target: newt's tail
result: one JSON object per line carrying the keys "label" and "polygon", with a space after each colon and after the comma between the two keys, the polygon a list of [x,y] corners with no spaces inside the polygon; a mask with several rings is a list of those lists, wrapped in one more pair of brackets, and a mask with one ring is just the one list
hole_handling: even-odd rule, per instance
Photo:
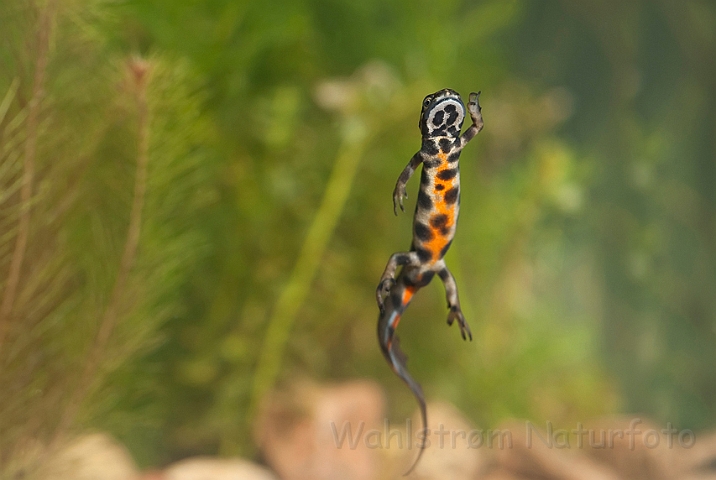
{"label": "newt's tail", "polygon": [[406,367],[407,357],[400,348],[400,342],[395,332],[402,315],[413,296],[416,289],[404,286],[399,281],[391,290],[390,295],[386,298],[385,305],[378,322],[378,333],[379,343],[383,354],[393,370],[408,386],[419,403],[421,414],[423,433],[417,457],[411,467],[404,475],[411,473],[420,459],[426,444],[427,426],[427,416],[425,398],[421,387],[408,372]]}

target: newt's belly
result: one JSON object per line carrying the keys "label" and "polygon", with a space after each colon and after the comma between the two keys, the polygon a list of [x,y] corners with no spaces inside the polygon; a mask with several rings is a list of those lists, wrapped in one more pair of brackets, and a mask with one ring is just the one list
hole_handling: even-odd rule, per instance
{"label": "newt's belly", "polygon": [[415,246],[422,260],[429,264],[435,263],[443,257],[447,251],[454,236],[459,209],[459,171],[456,164],[452,165],[443,160],[438,167],[427,172],[425,184],[421,185],[421,189],[414,224],[414,240]]}

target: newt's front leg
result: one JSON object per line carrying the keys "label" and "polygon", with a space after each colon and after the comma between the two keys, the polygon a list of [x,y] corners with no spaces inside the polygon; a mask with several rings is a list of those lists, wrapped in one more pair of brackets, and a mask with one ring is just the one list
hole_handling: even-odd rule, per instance
{"label": "newt's front leg", "polygon": [[481,92],[471,92],[469,98],[469,102],[467,108],[469,114],[473,122],[471,126],[464,132],[460,138],[460,148],[463,147],[483,129],[484,124],[479,103],[479,97]]}
{"label": "newt's front leg", "polygon": [[393,193],[394,212],[397,216],[397,208],[400,207],[401,211],[405,212],[403,201],[407,196],[406,186],[408,182],[417,168],[423,160],[423,156],[421,150],[414,155],[401,173],[396,183]]}

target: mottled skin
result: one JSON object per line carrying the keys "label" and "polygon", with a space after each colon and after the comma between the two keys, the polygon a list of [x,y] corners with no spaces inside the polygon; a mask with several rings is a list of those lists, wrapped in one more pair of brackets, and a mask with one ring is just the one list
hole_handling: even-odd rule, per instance
{"label": "mottled skin", "polygon": [[[427,285],[436,273],[444,283],[449,311],[447,320],[448,326],[457,321],[463,338],[472,340],[472,334],[461,310],[456,283],[443,259],[453,240],[459,211],[460,197],[459,157],[463,148],[483,127],[478,93],[470,93],[467,111],[473,124],[460,136],[466,112],[460,95],[453,90],[444,89],[424,98],[419,125],[422,135],[422,147],[411,159],[399,177],[393,193],[394,212],[399,207],[404,211],[403,200],[407,195],[405,186],[419,165],[423,164],[420,186],[413,223],[413,241],[409,251],[396,253],[390,257],[376,292],[379,309],[378,334],[381,350],[396,374],[410,387],[420,406],[424,436],[427,431],[427,419],[425,399],[420,386],[406,370],[406,358],[400,348],[395,331],[402,315],[417,290]],[[422,454],[426,442],[422,441],[416,460],[406,475],[414,469]],[[402,268],[396,278],[397,267]]]}

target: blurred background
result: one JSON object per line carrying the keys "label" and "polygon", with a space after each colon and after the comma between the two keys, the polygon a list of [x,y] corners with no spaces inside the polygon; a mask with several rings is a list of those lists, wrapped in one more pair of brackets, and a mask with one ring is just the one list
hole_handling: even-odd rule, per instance
{"label": "blurred background", "polygon": [[141,468],[149,468],[198,454],[259,458],[254,424],[269,393],[297,381],[323,383],[372,378],[384,389],[389,419],[399,423],[414,412],[415,400],[386,364],[377,346],[375,288],[390,253],[408,248],[417,181],[409,183],[407,213],[394,217],[391,195],[397,176],[421,144],[417,124],[423,96],[448,86],[466,95],[480,89],[485,128],[461,155],[462,205],[458,233],[446,260],[458,280],[463,308],[476,340],[463,342],[456,327],[447,328],[443,288],[438,281],[419,292],[399,328],[411,370],[429,399],[450,402],[476,425],[490,429],[513,417],[573,428],[577,422],[607,414],[640,413],[658,424],[703,431],[716,425],[716,42],[716,5],[706,1],[566,1],[274,0],[270,1],[74,0],[2,0],[0,8],[0,453],[5,465],[38,445],[57,445],[76,432],[101,430],[122,441]]}

